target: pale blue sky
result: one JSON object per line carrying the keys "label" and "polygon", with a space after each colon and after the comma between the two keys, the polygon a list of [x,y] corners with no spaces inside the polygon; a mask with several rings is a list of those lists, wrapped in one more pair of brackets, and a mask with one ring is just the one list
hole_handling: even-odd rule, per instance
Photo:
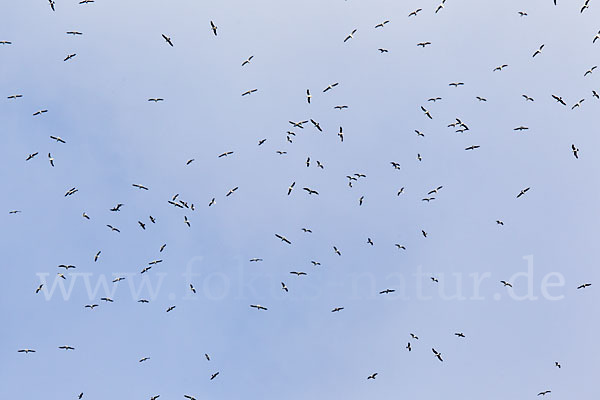
{"label": "pale blue sky", "polygon": [[[436,15],[437,1],[220,1],[101,0],[81,6],[74,0],[57,0],[55,13],[44,0],[19,0],[0,3],[0,39],[13,42],[0,47],[3,194],[1,211],[3,270],[0,291],[0,398],[71,399],[84,391],[84,399],[182,399],[184,394],[202,398],[295,399],[402,397],[481,399],[532,398],[545,389],[556,399],[597,397],[598,320],[597,267],[593,253],[598,241],[598,127],[600,70],[583,77],[599,61],[600,41],[591,42],[600,28],[600,6],[591,1],[589,10],[579,13],[584,1],[483,1],[449,0]],[[76,265],[59,283],[73,290],[64,299],[59,286],[51,293],[61,263]],[[176,192],[196,210],[181,210],[166,203]],[[318,132],[310,123],[296,130],[287,121],[318,120],[325,133]],[[114,303],[100,301],[106,291],[89,292],[105,279]],[[141,290],[149,305],[135,302],[144,278],[157,293]],[[457,117],[471,128],[463,134],[447,127]],[[431,189],[443,185],[433,202],[420,201]],[[139,272],[154,259],[164,259],[142,276]],[[346,175],[366,174],[349,188]],[[521,300],[531,283],[536,300]],[[562,95],[568,106],[557,105],[551,94]],[[43,292],[34,294],[42,276],[47,281]],[[498,282],[514,278],[512,291]],[[434,357],[432,347],[443,353],[443,364]],[[265,313],[249,307],[250,303],[267,306]],[[579,159],[573,158],[571,143],[580,148]],[[285,235],[293,244],[281,243],[274,234]],[[321,91],[334,81],[340,84],[326,94]],[[77,348],[72,353],[57,349],[62,344]],[[74,186],[80,191],[66,198],[63,193]],[[530,283],[516,274],[532,271]],[[306,271],[309,275],[295,278],[289,271]],[[125,204],[118,213],[108,211],[119,202]],[[514,198],[524,187],[532,187],[522,198]],[[210,20],[218,26],[218,37],[212,35]],[[148,192],[133,188],[132,183],[147,185]],[[481,278],[477,300],[473,280]],[[415,18],[406,16],[418,7],[423,9]],[[53,142],[50,135],[63,137],[65,144]],[[564,278],[564,285],[541,289]],[[295,180],[295,190],[287,197],[287,187]],[[114,285],[110,281],[119,275],[127,279]],[[459,81],[466,85],[454,89],[447,84]],[[79,37],[64,34],[72,30],[84,32]],[[313,94],[310,106],[306,101],[306,88]],[[288,144],[286,131],[297,133]],[[310,197],[302,187],[319,191]],[[336,136],[343,125],[344,143]],[[342,41],[355,28],[354,39]],[[160,35],[171,36],[173,48]],[[531,56],[544,43],[542,55]],[[398,292],[379,295],[387,287]],[[189,292],[188,278],[198,291]],[[26,347],[37,353],[16,353]],[[513,132],[521,124],[530,130]],[[459,292],[465,299],[448,299]],[[583,97],[581,108],[570,110]],[[594,286],[577,290],[586,281]]]}

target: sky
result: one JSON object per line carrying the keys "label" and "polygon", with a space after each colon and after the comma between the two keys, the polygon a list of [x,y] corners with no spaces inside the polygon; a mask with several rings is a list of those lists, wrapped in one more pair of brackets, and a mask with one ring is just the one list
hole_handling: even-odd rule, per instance
{"label": "sky", "polygon": [[[536,398],[541,391],[556,399],[597,397],[598,277],[594,253],[598,239],[598,130],[600,70],[583,75],[599,62],[600,5],[593,0],[582,13],[583,1],[523,0],[489,1],[447,0],[437,14],[438,1],[220,1],[99,0],[84,5],[75,0],[56,0],[54,12],[45,0],[6,1],[0,3],[0,41],[12,42],[0,46],[0,115],[2,139],[0,220],[4,278],[0,279],[0,398],[117,399],[243,398],[247,399],[366,398],[380,397],[470,399]],[[176,194],[189,208],[168,204]],[[449,127],[457,118],[469,128]],[[306,121],[299,129],[288,122]],[[442,353],[440,363],[431,348]]]}

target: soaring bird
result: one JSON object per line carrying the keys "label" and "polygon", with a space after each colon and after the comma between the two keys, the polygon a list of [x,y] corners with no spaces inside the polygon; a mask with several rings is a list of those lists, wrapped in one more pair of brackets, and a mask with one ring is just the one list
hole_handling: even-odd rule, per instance
{"label": "soaring bird", "polygon": [[310,119],[310,121],[316,129],[320,131],[321,132],[323,132],[322,128],[320,126],[319,122],[316,121],[312,119]]}
{"label": "soaring bird", "polygon": [[419,9],[415,9],[417,10],[410,12],[412,13],[409,13],[408,17],[414,16],[418,16],[416,15],[421,11],[423,10],[420,7]]}
{"label": "soaring bird", "polygon": [[542,53],[542,49],[543,49],[545,45],[543,43],[533,54],[532,58]]}
{"label": "soaring bird", "polygon": [[42,289],[44,285],[45,284],[40,284],[36,290],[35,292],[36,294],[40,292]]}
{"label": "soaring bird", "polygon": [[555,362],[555,366],[560,369],[561,368],[561,364],[559,362]]}
{"label": "soaring bird", "polygon": [[442,354],[434,349],[433,347],[432,350],[435,356],[436,357],[441,361],[443,362],[443,360],[441,356]]}
{"label": "soaring bird", "polygon": [[83,35],[83,33],[78,31],[70,31],[66,32],[66,34],[75,35],[73,36]]}
{"label": "soaring bird", "polygon": [[427,236],[427,232],[426,232],[423,230],[421,231],[423,236],[426,238]]}
{"label": "soaring bird", "polygon": [[8,99],[15,99],[23,97],[23,95],[19,94],[14,94],[16,95],[11,95],[6,98]]}
{"label": "soaring bird", "polygon": [[418,340],[419,339],[415,334],[411,333],[410,334],[410,335],[413,339]]}
{"label": "soaring bird", "polygon": [[55,1],[53,0],[49,0],[49,4],[53,12],[54,10],[55,12]]}
{"label": "soaring bird", "polygon": [[343,132],[343,128],[340,126],[338,135],[340,139],[341,142],[343,142],[343,138],[344,136]]}
{"label": "soaring bird", "polygon": [[213,373],[210,378],[210,380],[212,380],[216,378],[219,374],[219,372],[215,372],[217,373]]}
{"label": "soaring bird", "polygon": [[591,286],[593,284],[589,283],[585,283],[580,285],[576,288],[579,289],[584,289]]}
{"label": "soaring bird", "polygon": [[422,106],[421,105],[421,109],[424,113],[429,119],[432,119],[432,117],[429,111]]}
{"label": "soaring bird", "polygon": [[164,101],[164,99],[162,98],[150,98],[146,101],[152,102],[156,102],[155,103]]}
{"label": "soaring bird", "polygon": [[67,55],[63,61],[67,61],[75,57],[76,55],[76,53],[71,54]]}
{"label": "soaring bird", "polygon": [[395,290],[393,289],[386,289],[384,290],[379,292],[379,294],[387,294],[395,292]]}
{"label": "soaring bird", "polygon": [[67,351],[70,350],[75,350],[75,348],[67,345],[65,345],[57,347],[60,349],[67,350]]}
{"label": "soaring bird", "polygon": [[324,93],[328,91],[333,89],[335,87],[339,85],[339,82],[334,82],[336,83],[329,84],[323,91]]}
{"label": "soaring bird", "polygon": [[284,236],[277,234],[274,235],[282,241],[288,244],[291,244],[291,241],[290,241]]}
{"label": "soaring bird", "polygon": [[341,252],[339,250],[336,246],[333,246],[333,249],[335,253],[339,256],[341,256]]}
{"label": "soaring bird", "polygon": [[293,274],[299,277],[299,276],[306,275],[307,275],[307,273],[299,271],[291,271],[290,274]]}
{"label": "soaring bird", "polygon": [[381,28],[383,27],[391,21],[388,20],[386,20],[380,23],[375,26],[376,30],[377,28]]}
{"label": "soaring bird", "polygon": [[344,309],[344,307],[337,307],[333,309],[332,308],[331,312],[338,312]]}
{"label": "soaring bird", "polygon": [[250,307],[255,308],[258,310],[265,310],[266,312],[267,308],[258,304],[256,305],[250,305]]}
{"label": "soaring bird", "polygon": [[242,96],[244,96],[248,95],[257,91],[257,89],[252,89],[248,90],[242,93]]}
{"label": "soaring bird", "polygon": [[172,47],[173,47],[173,44],[170,37],[169,37],[164,34],[162,34],[162,36],[167,43]]}
{"label": "soaring bird", "polygon": [[215,36],[217,36],[217,26],[212,22],[214,21],[210,21],[211,28]]}
{"label": "soaring bird", "polygon": [[559,103],[565,106],[566,106],[566,104],[562,98],[562,97],[552,94],[552,97]]}
{"label": "soaring bird", "polygon": [[573,154],[576,159],[578,159],[578,154],[579,150],[573,143],[572,146],[571,146]]}
{"label": "soaring bird", "polygon": [[378,374],[377,372],[376,372],[372,374],[367,377],[367,380],[372,379],[374,380]]}
{"label": "soaring bird", "polygon": [[283,291],[284,289],[286,293],[287,292],[289,291],[287,287],[284,282],[281,282],[282,288]]}
{"label": "soaring bird", "polygon": [[144,357],[139,360],[140,363],[146,361],[150,359],[149,357]]}
{"label": "soaring bird", "polygon": [[507,64],[503,64],[503,65],[498,66],[493,69],[493,72],[498,71],[500,71],[508,66]]}
{"label": "soaring bird", "polygon": [[195,294],[196,294],[196,290],[192,284],[189,284],[190,290]]}
{"label": "soaring bird", "polygon": [[453,87],[463,86],[464,84],[464,82],[453,82],[449,83],[449,86],[455,86]]}
{"label": "soaring bird", "polygon": [[522,11],[518,11],[518,14],[522,17],[529,15],[525,12],[523,11]]}
{"label": "soaring bird", "polygon": [[523,94],[522,97],[525,98],[526,101],[532,101],[533,103],[534,99],[525,94]]}
{"label": "soaring bird", "polygon": [[582,99],[577,102],[577,103],[573,105],[571,109],[573,110],[578,107],[581,107],[581,102],[582,104],[585,100],[586,99]]}
{"label": "soaring bird", "polygon": [[334,110],[335,109],[341,110],[346,109],[350,107],[347,105],[336,105],[338,106],[334,106]]}
{"label": "soaring bird", "polygon": [[462,332],[458,332],[458,333],[453,334],[458,337],[465,338],[465,336]]}
{"label": "soaring bird", "polygon": [[167,313],[175,309],[177,307],[175,306],[171,306],[169,307],[168,307],[166,311]]}
{"label": "soaring bird", "polygon": [[518,198],[522,196],[528,191],[530,190],[530,187],[528,187],[526,188],[521,190],[517,196],[516,197]]}
{"label": "soaring bird", "polygon": [[254,56],[252,54],[249,58],[244,61],[243,62],[241,65],[244,66],[250,63]]}
{"label": "soaring bird", "polygon": [[19,349],[18,352],[21,353],[32,353],[36,352],[36,350],[30,349]]}
{"label": "soaring bird", "polygon": [[28,161],[32,159],[39,154],[37,153],[39,152],[34,152],[36,153],[29,154],[26,159],[26,161]]}
{"label": "soaring bird", "polygon": [[378,48],[378,52],[379,50],[381,54],[386,53],[390,52],[389,51],[388,49],[382,48]]}
{"label": "soaring bird", "polygon": [[512,288],[513,287],[512,284],[509,283],[509,282],[502,280],[500,281],[506,288],[507,286]]}
{"label": "soaring bird", "polygon": [[253,258],[248,261],[253,262],[260,262],[264,260],[261,258]]}
{"label": "soaring bird", "polygon": [[428,42],[421,42],[417,43],[417,46],[420,46],[424,48],[429,45],[431,45],[431,42],[427,41]]}
{"label": "soaring bird", "polygon": [[307,187],[304,187],[303,190],[307,191],[309,195],[315,194],[318,195],[320,194],[315,190],[313,190]]}
{"label": "soaring bird", "polygon": [[357,29],[354,29],[344,40],[344,42],[347,42],[348,40],[353,38],[355,33],[356,33]]}
{"label": "soaring bird", "polygon": [[110,298],[106,297],[102,297],[100,300],[104,301],[108,303],[109,301],[110,303],[114,302],[114,300]]}
{"label": "soaring bird", "polygon": [[238,188],[237,186],[229,190],[227,194],[226,193],[226,197],[230,196],[232,194],[237,190],[238,190],[239,186]]}
{"label": "soaring bird", "polygon": [[90,308],[92,310],[96,307],[98,307],[98,304],[92,304],[91,305],[87,305],[83,306],[86,308]]}
{"label": "soaring bird", "polygon": [[478,145],[474,145],[470,146],[464,149],[467,150],[473,150],[481,147]]}
{"label": "soaring bird", "polygon": [[[537,394],[537,396],[546,396],[544,395],[548,394],[552,392],[550,390],[546,390],[544,391],[543,391]],[[555,4],[556,2],[556,0],[555,0]]]}
{"label": "soaring bird", "polygon": [[44,110],[39,110],[33,113],[33,116],[37,116],[48,112],[48,110],[46,109],[42,109]]}
{"label": "soaring bird", "polygon": [[311,102],[312,95],[310,94],[310,90],[308,89],[306,90],[307,100],[308,104],[312,103]]}

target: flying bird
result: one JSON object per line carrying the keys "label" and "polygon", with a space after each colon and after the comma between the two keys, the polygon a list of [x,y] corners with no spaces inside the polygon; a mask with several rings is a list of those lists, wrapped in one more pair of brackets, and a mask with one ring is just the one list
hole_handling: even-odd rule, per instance
{"label": "flying bird", "polygon": [[579,289],[584,289],[591,286],[593,284],[589,283],[585,283],[580,285],[576,288]]}
{"label": "flying bird", "polygon": [[265,310],[266,312],[267,308],[258,304],[256,305],[250,305],[250,307],[255,308],[258,310]]}
{"label": "flying bird", "polygon": [[516,197],[518,198],[522,196],[528,191],[530,190],[530,187],[528,187],[526,188],[521,190],[517,196]]}
{"label": "flying bird", "polygon": [[542,49],[543,49],[545,45],[543,43],[533,54],[532,58],[533,58],[538,55],[542,53]]}
{"label": "flying bird", "polygon": [[288,244],[291,244],[291,241],[290,241],[284,236],[277,234],[274,235],[282,241]]}
{"label": "flying bird", "polygon": [[562,97],[552,94],[552,97],[559,103],[565,106],[566,106],[566,104],[562,98]]}
{"label": "flying bird", "polygon": [[217,26],[212,22],[214,21],[210,21],[211,29],[213,32],[216,37],[217,35]]}
{"label": "flying bird", "polygon": [[435,356],[436,357],[442,362],[443,362],[442,355],[441,353],[437,351],[433,348],[432,349],[432,350]]}
{"label": "flying bird", "polygon": [[252,54],[249,58],[244,61],[243,62],[241,65],[244,66],[250,63],[254,56]]}
{"label": "flying bird", "polygon": [[355,33],[356,33],[357,29],[354,29],[344,40],[344,42],[347,42],[348,40],[353,38]]}
{"label": "flying bird", "polygon": [[167,43],[172,47],[173,47],[173,44],[171,38],[167,36],[164,34],[162,34],[162,36]]}

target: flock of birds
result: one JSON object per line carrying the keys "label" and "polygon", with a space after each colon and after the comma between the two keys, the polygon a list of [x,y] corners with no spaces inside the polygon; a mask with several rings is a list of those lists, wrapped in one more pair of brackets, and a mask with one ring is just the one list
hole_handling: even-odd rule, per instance
{"label": "flock of birds", "polygon": [[[181,216],[181,222],[191,229],[192,223],[187,214],[195,211],[198,206],[192,202],[182,199],[178,193],[165,201],[168,205],[186,213]],[[295,121],[289,120],[290,129],[286,133],[286,141],[292,144],[297,131],[311,127],[321,133],[325,131],[319,122],[311,118]],[[582,98],[571,106],[563,96],[554,93],[548,96],[562,106],[568,106],[573,110],[581,107],[586,99]],[[470,130],[466,121],[457,118],[447,125],[461,134]],[[62,264],[57,266],[56,277],[66,280],[71,269],[77,269],[75,265]],[[428,203],[434,201],[445,186],[439,185],[429,191],[420,201]],[[350,189],[358,181],[366,178],[366,174],[357,173],[345,176]],[[171,47],[177,46],[177,42],[166,33],[157,34],[157,39],[162,38],[164,44]],[[157,219],[151,215],[145,221],[137,220],[139,229],[146,230],[148,224],[157,224]],[[292,240],[279,232],[273,232],[274,238],[286,245],[292,245]],[[435,118],[434,112],[424,105],[420,105],[420,109],[424,117],[430,120]],[[419,338],[411,332],[406,345],[406,351],[411,352],[415,343]],[[307,157],[305,164],[307,168],[312,164],[324,170],[324,162]],[[302,185],[301,190],[310,196],[320,196],[319,191],[312,187]],[[144,274],[164,260],[156,259],[149,262],[139,273]],[[283,191],[289,196],[300,189],[293,180]],[[355,39],[359,29],[353,29],[340,41],[347,43]],[[580,159],[580,149],[573,143],[566,153],[570,152],[575,159]],[[531,58],[542,57],[546,44],[542,44],[532,52]],[[49,135],[50,139],[60,145],[68,146],[67,140],[55,135]],[[532,188],[526,186],[513,195],[518,199],[527,195]],[[322,94],[336,89],[340,82],[332,82],[322,89]],[[208,27],[215,37],[219,36],[219,27],[211,20]],[[441,352],[432,347],[432,357],[441,362],[445,362]],[[65,197],[76,195],[80,190],[76,187],[71,187],[63,193]],[[55,163],[59,162],[50,151],[47,155],[47,161],[51,167],[55,167]],[[260,304],[249,304],[249,307],[258,311],[267,312],[269,308]],[[121,212],[126,204],[116,203],[109,211],[114,213]],[[307,271],[293,270],[288,273],[297,278],[308,275]],[[41,118],[50,110],[43,108],[32,113],[33,117]],[[344,143],[344,130],[342,126],[335,130],[340,143]],[[137,183],[131,183],[132,188],[143,191],[149,191],[150,187]],[[288,295],[292,294],[283,277],[280,283],[282,291]],[[373,29],[384,29],[392,20],[387,19],[375,25]],[[313,104],[314,96],[310,89],[306,89],[306,103]],[[234,151],[230,150],[216,155],[217,159],[234,156]],[[36,150],[25,157],[25,162],[30,162],[40,155]],[[500,64],[492,69],[493,73],[500,72],[509,67],[509,64]],[[18,101],[25,95],[21,94],[11,94],[6,97],[10,101]],[[255,60],[253,55],[241,62],[241,67],[245,68]],[[383,296],[397,292],[392,288],[385,288],[377,293]],[[100,306],[99,302],[93,302],[82,306],[91,311]],[[587,77],[595,73],[597,64],[584,71],[583,76]],[[241,186],[235,186],[222,195],[228,197],[235,194]],[[69,53],[64,58],[64,62],[73,62],[78,53]],[[439,13],[446,7],[446,0],[442,1],[432,12]],[[212,197],[203,206],[212,208],[216,203],[218,197]],[[407,14],[409,18],[415,18],[424,10],[419,8]],[[106,223],[108,230],[117,234],[121,232],[119,227]],[[241,92],[243,97],[256,93],[260,89],[254,88]],[[336,306],[330,310],[331,314],[345,311],[345,306]],[[163,97],[151,97],[146,101],[156,103],[165,102]],[[600,100],[598,90],[590,89],[591,99]],[[23,348],[16,351],[23,354],[36,353],[35,349]],[[475,151],[481,148],[477,143],[464,148],[465,151]],[[341,251],[336,245],[331,245],[331,251],[338,256],[343,256]],[[75,348],[69,345],[62,345],[57,349],[74,352]],[[429,41],[417,42],[416,46],[424,48],[433,44]],[[465,85],[465,82],[449,82],[450,87],[458,88]],[[579,12],[584,13],[590,6],[590,0],[586,0]],[[440,97],[427,98],[427,104],[433,104],[443,99]],[[591,286],[590,281],[577,285],[578,290],[585,289]],[[59,8],[54,0],[49,0],[49,6],[53,12]],[[378,376],[378,372],[373,372],[366,376],[366,380],[375,380]],[[66,31],[66,35],[81,36],[85,33],[77,31]],[[519,132],[525,131],[530,128],[521,124],[513,129]],[[36,295],[45,290],[44,285],[40,284],[33,291]],[[362,206],[366,196],[362,195],[356,199],[357,206]],[[600,38],[600,31],[589,40],[595,45]],[[498,284],[512,288],[514,284],[502,279]],[[397,170],[401,169],[400,163],[390,160],[391,167]],[[93,257],[93,262],[98,262],[103,251],[97,251]],[[535,102],[534,98],[523,93],[524,102]],[[394,243],[396,249],[406,251],[406,246],[401,243]],[[116,301],[109,297],[100,297],[101,302],[110,303]],[[340,111],[348,109],[349,105],[344,104],[333,107]],[[456,338],[463,339],[467,337],[464,332],[455,332]],[[206,378],[213,381],[220,373],[216,371]],[[0,45],[9,46],[14,44],[9,40],[1,40]],[[544,396],[550,394],[551,390],[541,390],[537,396]],[[396,196],[402,196],[405,192],[405,187],[396,190]],[[171,305],[163,312],[170,313],[176,309],[176,305]],[[83,0],[78,4],[86,5],[96,2],[93,0]],[[477,102],[488,102],[486,97],[476,96]],[[374,240],[369,236],[365,243],[374,247]],[[249,262],[260,263],[263,258],[249,258]],[[190,293],[197,294],[196,289],[193,284],[189,284]],[[196,160],[190,157],[184,163],[187,167]],[[527,12],[519,11],[515,13],[523,18],[528,16]],[[311,228],[301,227],[304,234],[312,233]],[[315,268],[321,265],[320,261],[312,260],[311,263]],[[138,303],[151,303],[147,298],[139,298]],[[415,129],[416,136],[425,137],[424,132]],[[113,280],[114,285],[127,278],[118,277]],[[385,48],[377,48],[381,55],[390,51]],[[260,138],[257,146],[262,146],[268,139]],[[9,214],[20,214],[22,210],[8,210]],[[440,281],[433,275],[430,279],[433,285]],[[184,394],[184,399],[197,400],[192,395]],[[139,359],[140,364],[147,361],[151,358],[146,356]],[[87,220],[92,218],[84,211],[81,217]],[[168,244],[163,244],[158,250],[162,254]],[[501,219],[496,219],[495,223],[500,226],[505,225]],[[428,238],[428,233],[423,229],[420,233],[424,238]],[[278,155],[286,155],[287,151],[277,150]],[[561,364],[555,360],[555,368],[561,368]],[[419,152],[415,159],[422,161],[422,157]],[[154,400],[160,398],[158,394],[149,399]],[[210,356],[205,354],[206,360],[210,361]],[[82,398],[85,394],[79,393],[78,398]],[[553,0],[554,5],[558,5],[556,0]]]}

